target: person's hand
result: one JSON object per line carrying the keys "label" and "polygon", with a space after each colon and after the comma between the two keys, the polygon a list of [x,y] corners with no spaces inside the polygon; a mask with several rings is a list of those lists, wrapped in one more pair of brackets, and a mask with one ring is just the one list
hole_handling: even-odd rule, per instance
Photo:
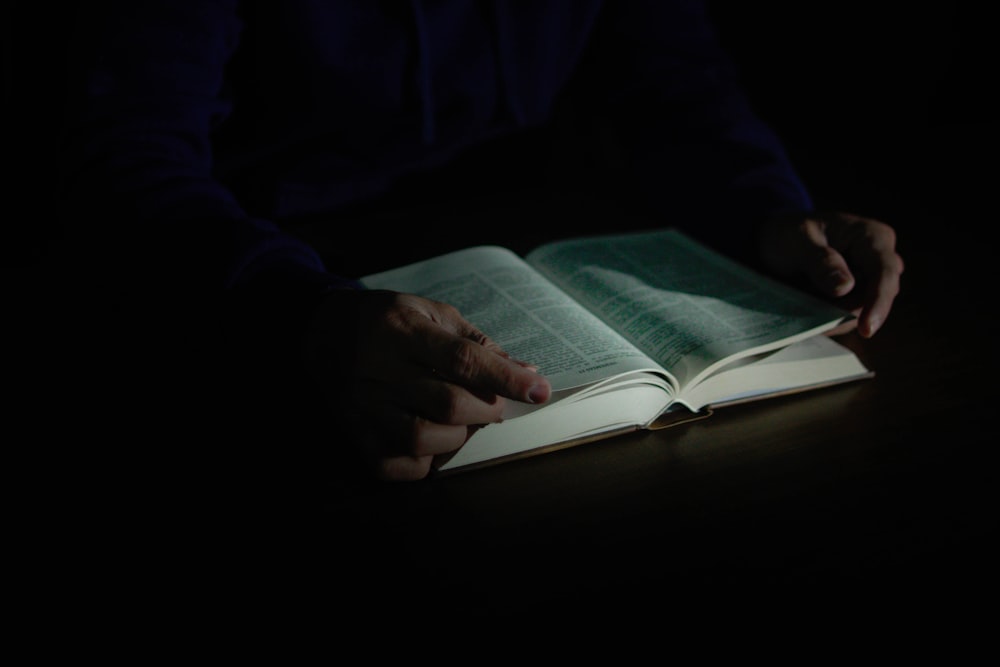
{"label": "person's hand", "polygon": [[896,235],[893,228],[881,221],[838,212],[815,212],[810,214],[777,218],[764,225],[759,238],[760,255],[765,267],[776,275],[789,280],[806,279],[814,290],[836,301],[857,317],[827,334],[838,335],[856,328],[861,337],[871,338],[886,320],[899,291],[904,262],[896,250]]}
{"label": "person's hand", "polygon": [[506,398],[535,404],[549,400],[551,384],[530,365],[510,358],[494,341],[467,321],[453,306],[413,295],[381,290],[359,291],[338,291],[327,298],[315,317],[306,343],[306,362],[337,405],[330,406],[350,423],[348,431],[378,478],[389,480],[415,480],[425,478],[432,469],[435,458],[449,455],[460,448],[478,427],[501,420]]}

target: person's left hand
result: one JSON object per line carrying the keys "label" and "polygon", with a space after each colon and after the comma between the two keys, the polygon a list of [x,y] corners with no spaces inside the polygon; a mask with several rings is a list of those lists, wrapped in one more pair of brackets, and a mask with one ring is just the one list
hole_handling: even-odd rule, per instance
{"label": "person's left hand", "polygon": [[854,329],[863,337],[871,338],[887,319],[900,288],[900,279],[905,264],[896,250],[896,233],[892,227],[881,221],[840,212],[813,212],[798,216],[786,216],[770,220],[761,229],[759,237],[759,253],[766,269],[786,280],[805,278],[814,290],[838,303],[858,317],[831,331],[827,335],[838,335]]}

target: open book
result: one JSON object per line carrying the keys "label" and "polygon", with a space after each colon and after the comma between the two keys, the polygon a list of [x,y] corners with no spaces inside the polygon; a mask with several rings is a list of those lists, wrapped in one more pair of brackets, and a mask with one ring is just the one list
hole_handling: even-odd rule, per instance
{"label": "open book", "polygon": [[702,245],[675,229],[567,239],[538,246],[523,258],[500,246],[476,246],[362,278],[366,287],[414,293],[451,304],[515,358],[534,363],[553,385],[551,401],[535,406],[508,400],[503,422],[480,427],[462,448],[436,466],[439,471],[465,469],[642,429],[654,428],[708,414],[716,407],[873,376],[853,352],[823,333],[853,316],[824,301],[767,278]]}

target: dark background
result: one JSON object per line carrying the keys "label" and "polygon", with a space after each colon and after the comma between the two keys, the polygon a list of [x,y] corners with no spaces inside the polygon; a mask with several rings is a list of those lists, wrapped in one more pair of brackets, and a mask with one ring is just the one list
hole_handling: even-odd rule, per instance
{"label": "dark background", "polygon": [[[754,106],[782,137],[818,205],[883,219],[898,229],[904,261],[911,231],[927,230],[940,240],[933,260],[942,270],[967,273],[970,289],[955,294],[956,305],[975,308],[980,304],[974,292],[991,283],[989,195],[993,187],[996,107],[988,84],[995,79],[986,62],[988,20],[978,11],[958,3],[907,3],[848,0],[818,2],[713,0],[708,2],[723,41],[734,58]],[[62,121],[62,97],[67,64],[75,58],[69,34],[77,12],[84,11],[88,3],[68,2],[56,6],[19,0],[2,5],[4,175],[3,262],[14,303],[27,303],[33,313],[53,300],[51,291],[74,290],[74,284],[52,284],[50,268],[43,261],[55,234],[64,225],[84,226],[101,222],[77,219],[72,210],[62,210],[53,195],[52,178]],[[12,317],[10,328],[33,342],[37,337],[28,318]]]}
{"label": "dark background", "polygon": [[[742,72],[755,105],[784,138],[819,203],[887,218],[896,213],[887,202],[949,208],[983,202],[987,183],[979,166],[996,140],[983,135],[996,121],[996,107],[987,88],[987,21],[982,12],[958,3],[908,3],[849,0],[800,3],[783,0],[745,3],[734,0],[716,0],[709,3],[723,37]],[[73,55],[67,41],[77,3],[46,4],[21,1],[5,3],[2,10],[4,141],[7,198],[5,261],[10,268],[34,261],[45,244],[53,213],[48,176],[61,117],[62,68]],[[897,217],[890,221],[905,228],[909,221]]]}
{"label": "dark background", "polygon": [[[941,340],[961,345],[963,331],[950,331],[955,307],[974,309],[987,305],[980,324],[989,331],[993,324],[990,202],[996,107],[986,86],[996,80],[985,64],[988,20],[955,3],[810,2],[716,0],[710,3],[723,38],[742,73],[756,108],[780,132],[819,204],[882,218],[897,228],[904,260],[934,264],[920,275],[957,271],[963,275],[950,302],[941,304]],[[53,163],[61,118],[61,77],[72,50],[67,48],[72,13],[58,15],[50,4],[14,1],[2,7],[5,193],[3,258],[10,292],[44,303],[49,296],[34,289],[35,270],[61,214],[51,196],[49,171]],[[88,442],[32,442],[29,436],[18,441],[39,451],[42,465],[58,465],[61,446],[88,447]],[[919,230],[923,236],[941,237],[933,255],[907,255],[907,236]],[[987,371],[995,353],[984,355],[984,368],[954,368],[954,382],[987,387],[979,371]],[[41,495],[35,488],[18,499],[18,509],[29,508]],[[934,392],[949,391],[949,387],[928,387],[928,412],[933,420]],[[930,431],[946,449],[948,429],[940,425]],[[14,346],[13,356],[36,354],[45,352]],[[18,330],[17,311],[5,328]],[[961,321],[981,321],[967,312]],[[964,415],[946,415],[944,419],[964,420]],[[62,5],[71,13],[75,2]],[[45,418],[60,420],[58,412]]]}

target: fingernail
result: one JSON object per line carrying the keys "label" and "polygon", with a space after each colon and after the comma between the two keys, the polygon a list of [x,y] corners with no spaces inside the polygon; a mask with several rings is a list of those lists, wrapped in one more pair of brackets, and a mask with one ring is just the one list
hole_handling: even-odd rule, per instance
{"label": "fingernail", "polygon": [[868,335],[869,337],[875,334],[880,327],[882,323],[878,317],[874,316],[870,316],[868,319],[867,324]]}
{"label": "fingernail", "polygon": [[827,279],[829,285],[835,292],[839,292],[847,283],[848,277],[845,273],[840,270],[833,270],[828,274]]}
{"label": "fingernail", "polygon": [[547,399],[547,390],[545,386],[536,384],[529,390],[528,395],[529,402],[535,404],[543,402]]}

